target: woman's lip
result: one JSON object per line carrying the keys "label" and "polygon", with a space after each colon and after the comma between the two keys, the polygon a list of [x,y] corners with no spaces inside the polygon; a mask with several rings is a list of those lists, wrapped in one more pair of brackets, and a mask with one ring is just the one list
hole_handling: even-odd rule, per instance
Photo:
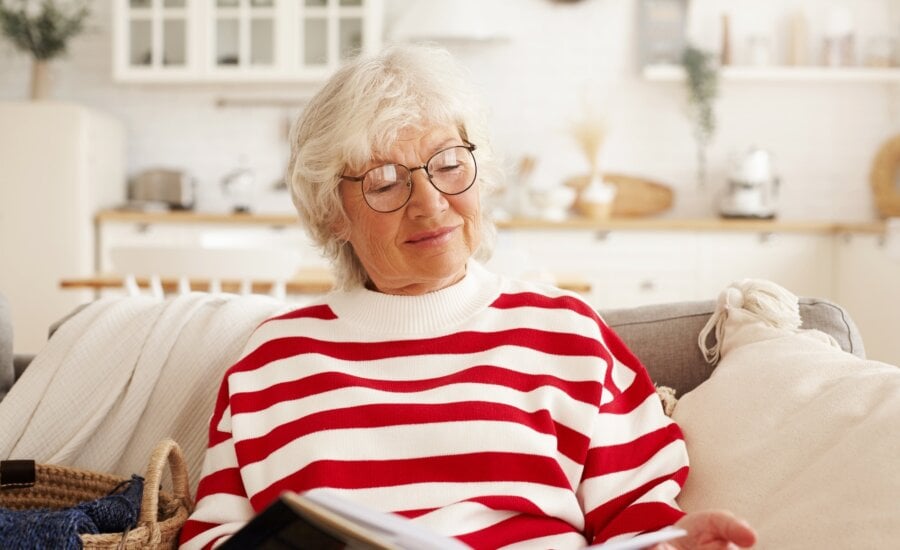
{"label": "woman's lip", "polygon": [[437,239],[454,231],[456,229],[455,225],[450,227],[444,227],[437,230],[424,232],[415,234],[409,237],[406,242],[410,244],[415,244],[426,241]]}

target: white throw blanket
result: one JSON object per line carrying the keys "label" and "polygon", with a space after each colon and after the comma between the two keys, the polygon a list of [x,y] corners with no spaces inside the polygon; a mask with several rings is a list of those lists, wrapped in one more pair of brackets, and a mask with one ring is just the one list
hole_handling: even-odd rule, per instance
{"label": "white throw blanket", "polygon": [[196,488],[207,440],[207,426],[222,375],[236,361],[250,333],[263,320],[288,309],[286,304],[269,297],[222,294],[192,293],[163,300],[144,296],[100,299],[65,321],[0,404],[0,458],[30,458],[39,462],[61,464],[127,476],[143,472],[154,445],[169,436],[180,444],[187,460],[192,490]]}

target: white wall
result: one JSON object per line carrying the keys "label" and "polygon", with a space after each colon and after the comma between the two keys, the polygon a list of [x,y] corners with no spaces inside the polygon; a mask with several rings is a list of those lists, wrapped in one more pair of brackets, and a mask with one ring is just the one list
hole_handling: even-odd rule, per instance
{"label": "white wall", "polygon": [[[542,0],[507,0],[508,15],[514,36],[498,43],[448,45],[471,70],[492,110],[496,144],[512,166],[522,154],[538,155],[536,178],[551,185],[585,169],[585,164],[566,128],[580,115],[582,98],[590,98],[608,117],[612,127],[605,151],[607,169],[646,175],[667,182],[677,189],[674,215],[698,216],[713,215],[714,189],[700,190],[695,183],[694,152],[681,84],[646,82],[638,76],[634,42],[637,2],[630,0],[587,0],[571,3]],[[753,144],[773,150],[783,179],[784,202],[781,209],[783,218],[866,220],[874,215],[868,184],[869,164],[882,140],[900,131],[899,85],[855,83],[726,82],[718,108],[719,128],[710,152],[711,182],[723,182],[730,155]],[[219,97],[307,97],[314,87],[298,85],[126,85],[111,81],[110,2],[96,1],[88,32],[72,42],[69,57],[54,62],[55,96],[103,109],[122,119],[128,129],[128,173],[159,165],[186,169],[199,178],[202,208],[223,208],[218,184],[244,155],[267,185],[279,179],[287,157],[284,135],[285,120],[296,115],[295,109],[262,107],[216,108]],[[735,35],[751,13],[772,31],[779,49],[784,17],[793,8],[804,9],[814,18],[829,4],[852,5],[859,27],[869,34],[893,29],[900,36],[896,0],[694,0],[698,23],[713,20],[724,7],[733,15]],[[0,100],[26,97],[29,61],[3,41],[0,45]],[[413,0],[385,0],[387,33]],[[714,44],[709,25],[699,24],[692,32]],[[740,59],[742,43],[736,36],[735,55]],[[861,34],[858,46],[864,50],[865,38]],[[811,33],[819,32],[813,19]]]}

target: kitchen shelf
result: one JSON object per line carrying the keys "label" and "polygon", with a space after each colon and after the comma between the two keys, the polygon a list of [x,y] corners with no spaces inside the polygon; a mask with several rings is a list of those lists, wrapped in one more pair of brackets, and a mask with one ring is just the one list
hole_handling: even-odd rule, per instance
{"label": "kitchen shelf", "polygon": [[[817,82],[900,83],[900,68],[839,67],[790,66],[754,67],[748,66],[728,66],[722,68],[720,73],[723,81],[760,81],[783,82]],[[679,65],[649,65],[641,71],[645,80],[660,82],[676,82],[684,79],[684,70]]]}
{"label": "kitchen shelf", "polygon": [[[574,229],[607,231],[619,230],[674,231],[733,231],[777,233],[781,232],[834,234],[839,233],[863,233],[882,234],[886,228],[883,222],[849,222],[790,220],[763,220],[706,218],[694,219],[672,218],[613,218],[602,220],[575,217],[562,221],[551,221],[535,219],[515,219],[496,221],[497,226],[502,229],[553,229],[570,230]],[[274,214],[240,214],[180,211],[176,212],[145,212],[114,210],[105,210],[98,213],[95,218],[96,223],[118,222],[148,224],[174,224],[189,223],[242,224],[280,226],[291,226],[299,223],[296,215]]]}

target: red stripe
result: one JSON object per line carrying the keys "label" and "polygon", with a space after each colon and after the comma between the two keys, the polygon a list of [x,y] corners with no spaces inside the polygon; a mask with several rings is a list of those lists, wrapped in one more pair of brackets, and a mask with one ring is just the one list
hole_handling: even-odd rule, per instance
{"label": "red stripe", "polygon": [[475,453],[405,459],[345,461],[325,460],[315,462],[277,481],[251,497],[251,502],[257,510],[274,500],[282,491],[289,490],[300,492],[318,487],[328,487],[352,489],[394,486],[421,483],[523,482],[569,489],[569,483],[558,463],[551,458],[517,453],[484,452]]}
{"label": "red stripe", "polygon": [[646,372],[646,370],[641,362],[632,352],[615,332],[600,319],[597,318],[602,336],[607,350],[624,365],[635,372]]}
{"label": "red stripe", "polygon": [[484,420],[482,421],[515,422],[540,433],[556,435],[558,451],[576,462],[582,463],[589,447],[589,437],[554,421],[547,410],[542,409],[534,412],[527,412],[512,406],[488,402],[467,401],[455,403],[398,405],[394,404],[375,404],[322,411],[279,425],[268,433],[257,438],[241,440],[236,443],[236,451],[242,464],[250,464],[260,461],[284,446],[312,433],[329,430],[429,424]]}
{"label": "red stripe", "polygon": [[614,534],[628,532],[627,530],[619,531],[614,525],[621,514],[639,498],[658,485],[669,480],[674,480],[679,486],[683,486],[688,473],[688,467],[684,466],[671,474],[658,477],[645,483],[638,487],[603,504],[588,512],[585,517],[587,526],[591,526],[588,532],[592,538],[594,532],[604,533],[613,532],[613,534],[604,534],[603,539],[609,538]]}
{"label": "red stripe", "polygon": [[253,392],[237,392],[232,395],[231,406],[231,416],[263,410],[279,403],[297,400],[343,388],[364,388],[396,394],[416,393],[457,384],[480,384],[501,386],[523,392],[528,392],[544,387],[558,388],[574,400],[590,404],[598,403],[601,389],[600,384],[594,381],[566,381],[554,376],[522,373],[505,368],[492,366],[477,366],[443,376],[416,380],[382,380],[360,377],[340,372],[324,372],[281,383]]}
{"label": "red stripe", "polygon": [[208,448],[212,447],[230,438],[231,434],[228,432],[220,431],[218,428],[223,418],[229,402],[227,377],[227,373],[220,384],[213,413],[211,417],[208,429]]}
{"label": "red stripe", "polygon": [[[544,511],[531,501],[523,497],[508,495],[488,495],[480,497],[476,497],[463,501],[442,506],[444,508],[456,505],[465,502],[477,503],[491,510],[513,512],[540,516],[545,515]],[[419,517],[435,510],[436,508],[408,510],[393,512],[408,518]]]}
{"label": "red stripe", "polygon": [[246,492],[238,468],[227,468],[210,473],[201,479],[197,489],[197,501],[211,494],[226,494],[246,497]]}
{"label": "red stripe", "polygon": [[[219,525],[215,523],[203,522],[191,519],[188,519],[182,526],[179,536],[179,545],[185,544],[198,535]],[[211,548],[217,538],[203,547],[204,549]]]}
{"label": "red stripe", "polygon": [[557,333],[523,328],[486,333],[469,331],[429,339],[411,340],[397,340],[374,342],[333,342],[299,336],[274,339],[264,343],[243,358],[230,369],[228,373],[251,371],[278,360],[308,353],[315,353],[341,360],[356,361],[371,361],[390,358],[417,356],[432,356],[440,354],[469,354],[483,352],[500,347],[515,346],[526,348],[557,356],[584,356],[608,358],[608,352],[596,339],[574,334]]}
{"label": "red stripe", "polygon": [[572,525],[558,518],[543,516],[518,515],[504,520],[484,529],[456,537],[464,543],[474,548],[488,548],[492,549],[535,538],[574,532],[576,531]]}
{"label": "red stripe", "polygon": [[524,307],[534,307],[546,309],[564,309],[595,320],[600,319],[592,307],[580,299],[566,295],[551,297],[532,292],[522,292],[513,294],[502,294],[489,306],[499,309],[512,309]]}
{"label": "red stripe", "polygon": [[588,451],[583,480],[611,473],[634,469],[646,463],[658,452],[669,444],[682,439],[682,432],[675,423],[646,434],[630,442],[611,446],[593,448]]}
{"label": "red stripe", "polygon": [[298,309],[267,319],[263,324],[274,321],[284,320],[305,318],[325,320],[333,320],[337,319],[337,315],[333,311],[328,305],[315,305]]}
{"label": "red stripe", "polygon": [[640,533],[658,530],[674,524],[685,515],[683,512],[664,503],[656,502],[648,502],[633,505],[625,509],[614,521],[594,537],[592,544],[601,543],[615,536],[626,533]]}
{"label": "red stripe", "polygon": [[[622,392],[614,395],[613,400],[600,406],[599,411],[603,413],[620,414],[626,414],[631,412],[646,401],[649,396],[655,393],[655,388],[647,372],[642,369],[635,372],[635,377],[629,387]],[[609,382],[606,387],[611,383]]]}

